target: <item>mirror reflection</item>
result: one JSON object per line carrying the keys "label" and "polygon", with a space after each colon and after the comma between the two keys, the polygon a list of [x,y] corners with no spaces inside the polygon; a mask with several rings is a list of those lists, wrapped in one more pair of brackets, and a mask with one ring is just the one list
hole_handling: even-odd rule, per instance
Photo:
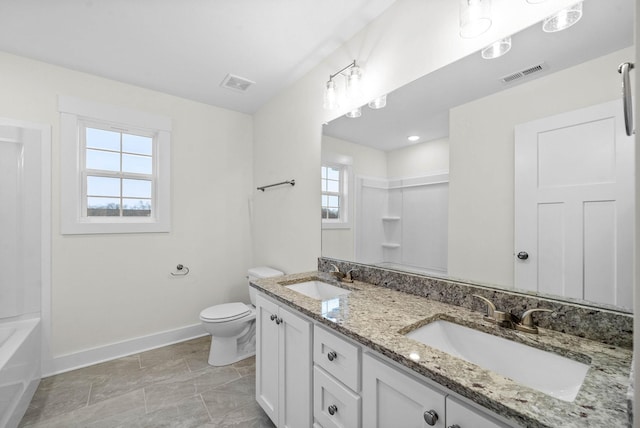
{"label": "mirror reflection", "polygon": [[388,94],[385,108],[363,106],[361,118],[341,117],[322,127],[322,256],[558,297],[631,311],[633,199],[633,137],[626,137],[622,115],[621,77],[616,68],[623,62],[633,61],[633,0],[593,0],[585,2],[583,19],[566,31],[543,33],[540,23],[512,36],[510,52],[496,59],[483,59],[479,51]]}

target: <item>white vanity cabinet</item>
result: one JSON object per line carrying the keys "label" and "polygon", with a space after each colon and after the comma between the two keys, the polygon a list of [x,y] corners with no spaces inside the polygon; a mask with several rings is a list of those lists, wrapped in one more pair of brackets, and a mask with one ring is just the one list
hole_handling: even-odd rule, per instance
{"label": "white vanity cabinet", "polygon": [[414,428],[421,428],[432,426],[439,428],[445,428],[445,393],[420,382],[416,376],[412,376],[385,363],[366,353],[362,359],[362,369],[363,385],[362,389],[363,407],[363,426],[370,428],[389,428],[393,427]]}
{"label": "white vanity cabinet", "polygon": [[294,311],[286,309],[258,292],[256,299],[256,400],[278,428],[288,428],[309,427],[312,423],[312,323]]}
{"label": "white vanity cabinet", "polygon": [[509,426],[499,422],[484,412],[474,408],[450,395],[446,397],[446,416],[447,428],[506,428]]}

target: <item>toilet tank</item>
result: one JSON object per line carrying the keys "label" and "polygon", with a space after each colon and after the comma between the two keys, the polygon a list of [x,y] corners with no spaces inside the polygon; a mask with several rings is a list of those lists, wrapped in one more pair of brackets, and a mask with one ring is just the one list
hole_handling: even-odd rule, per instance
{"label": "toilet tank", "polygon": [[[270,267],[262,266],[264,267],[256,267],[248,269],[248,283],[253,280],[264,278],[283,276],[285,274],[278,270],[274,269]],[[256,289],[249,286],[249,291],[251,304],[255,306],[256,294]]]}

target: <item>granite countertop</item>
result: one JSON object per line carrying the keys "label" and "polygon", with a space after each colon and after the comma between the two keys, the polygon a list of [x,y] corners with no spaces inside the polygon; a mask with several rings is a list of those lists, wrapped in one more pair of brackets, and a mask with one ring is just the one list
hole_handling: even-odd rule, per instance
{"label": "granite countertop", "polygon": [[[337,283],[330,274],[322,272],[309,272],[253,281],[252,286],[290,307],[411,369],[515,423],[527,428],[544,427],[552,428],[615,427],[628,427],[627,395],[633,350],[613,346],[550,330],[543,329],[536,335],[501,328],[482,319],[482,313],[390,289],[356,281],[350,284]],[[500,375],[405,337],[404,333],[437,319],[444,319],[539,348],[549,350],[584,363],[590,363],[590,369],[574,402],[566,402],[520,384]],[[289,285],[311,279],[318,279],[352,290],[350,294],[331,300],[331,304],[310,298],[285,287]]]}

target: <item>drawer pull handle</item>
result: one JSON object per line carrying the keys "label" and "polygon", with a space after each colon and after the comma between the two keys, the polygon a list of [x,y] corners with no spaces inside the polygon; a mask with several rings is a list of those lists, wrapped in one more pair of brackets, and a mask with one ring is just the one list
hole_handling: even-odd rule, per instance
{"label": "drawer pull handle", "polygon": [[273,313],[270,317],[271,321],[272,321],[276,320],[277,316],[274,314]]}
{"label": "drawer pull handle", "polygon": [[332,351],[327,354],[327,359],[328,357],[329,361],[334,361],[337,357],[337,356],[336,352]]}
{"label": "drawer pull handle", "polygon": [[437,423],[438,419],[438,414],[433,410],[428,410],[430,411],[425,411],[423,416],[425,421],[428,425],[433,426]]}
{"label": "drawer pull handle", "polygon": [[336,405],[330,405],[328,408],[328,410],[329,414],[333,416],[338,410]]}

